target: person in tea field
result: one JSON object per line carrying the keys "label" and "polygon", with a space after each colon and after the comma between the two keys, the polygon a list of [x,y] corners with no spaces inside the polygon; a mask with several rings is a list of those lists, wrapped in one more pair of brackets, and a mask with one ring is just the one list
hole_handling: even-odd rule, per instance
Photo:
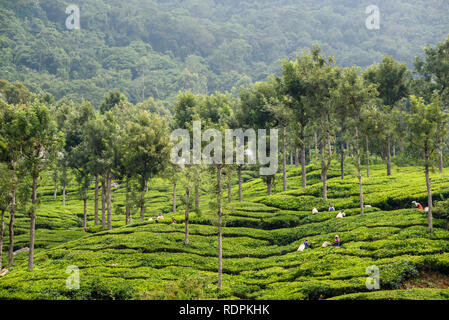
{"label": "person in tea field", "polygon": [[337,218],[344,218],[346,216],[346,212],[345,214],[344,209],[342,209],[341,212],[338,213],[336,217]]}
{"label": "person in tea field", "polygon": [[310,244],[308,239],[305,239],[304,244],[305,249],[312,249],[312,248],[311,244]]}
{"label": "person in tea field", "polygon": [[419,203],[415,201],[413,201],[412,204],[413,204],[420,210],[424,210],[423,206]]}
{"label": "person in tea field", "polygon": [[334,206],[332,205],[334,204],[330,204],[330,206],[328,210],[330,212],[334,212],[335,210]]}
{"label": "person in tea field", "polygon": [[171,222],[173,224],[177,224],[177,222],[174,217],[172,217]]}
{"label": "person in tea field", "polygon": [[312,214],[318,214],[319,213],[317,209],[318,208],[315,208],[312,210]]}
{"label": "person in tea field", "polygon": [[165,219],[164,218],[162,214],[163,213],[159,213],[158,218],[157,216],[156,221],[160,221]]}
{"label": "person in tea field", "polygon": [[334,246],[331,248],[337,247],[341,247],[341,240],[339,236],[337,235],[336,234],[334,242]]}

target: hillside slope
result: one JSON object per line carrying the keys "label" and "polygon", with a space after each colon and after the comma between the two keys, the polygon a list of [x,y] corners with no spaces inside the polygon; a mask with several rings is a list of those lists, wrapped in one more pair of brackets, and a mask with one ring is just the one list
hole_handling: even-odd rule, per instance
{"label": "hillside slope", "polygon": [[[336,55],[337,63],[346,66],[358,65],[364,67],[381,60],[382,56],[388,54],[412,67],[414,58],[423,54],[423,47],[427,44],[433,45],[447,38],[449,2],[438,0],[380,0],[375,3],[380,9],[381,30],[368,30],[365,25],[367,17],[366,8],[373,3],[364,1],[306,0],[254,0],[250,1],[192,0],[187,1],[167,0],[77,0],[73,1],[59,0],[1,0],[0,8],[0,79],[23,82],[35,91],[46,90],[59,99],[66,96],[78,101],[83,97],[98,106],[107,91],[118,87],[134,104],[150,97],[161,100],[172,99],[180,89],[201,93],[230,90],[258,81],[265,80],[267,76],[280,70],[279,60],[300,53],[314,43],[319,43],[327,55]],[[81,29],[73,32],[66,29],[66,7],[70,4],[79,5]]]}
{"label": "hillside slope", "polygon": [[[442,286],[405,290],[405,282],[431,271],[444,275],[449,275],[449,234],[446,221],[435,219],[435,232],[428,234],[426,214],[416,209],[410,209],[410,198],[424,203],[425,195],[424,179],[420,168],[396,168],[390,178],[384,177],[384,167],[374,167],[372,178],[365,178],[368,203],[378,206],[368,209],[364,217],[360,216],[354,197],[357,193],[357,180],[351,175],[342,183],[335,169],[330,171],[330,201],[339,209],[344,207],[348,217],[335,220],[335,213],[322,212],[316,215],[309,213],[315,205],[321,210],[329,204],[319,199],[319,183],[316,179],[317,167],[309,166],[309,186],[305,191],[299,188],[299,170],[292,167],[289,171],[289,195],[282,195],[278,185],[274,196],[266,198],[263,182],[248,175],[244,188],[244,204],[234,200],[226,209],[223,247],[224,253],[224,290],[219,294],[216,289],[217,271],[217,242],[214,212],[207,208],[208,197],[202,196],[202,215],[192,215],[190,245],[184,246],[184,225],[180,223],[175,225],[146,222],[89,235],[55,246],[40,249],[35,259],[35,270],[26,272],[26,262],[20,264],[0,281],[0,299],[195,299],[199,298],[292,299],[449,299],[449,290]],[[373,265],[379,267],[381,291],[371,292],[366,288],[367,268]],[[449,184],[445,176],[437,174],[432,177],[436,199],[449,196]],[[67,266],[77,266],[80,270],[80,290],[66,289]],[[337,233],[345,244],[343,248],[320,248],[321,243],[332,240]],[[306,237],[318,244],[314,249],[303,252],[295,251]],[[164,204],[170,203],[167,198],[151,209],[150,217],[164,209]],[[155,191],[163,197],[163,181],[159,181]],[[116,214],[113,221],[116,225],[124,218]],[[176,218],[182,220],[182,208]],[[165,214],[166,222],[173,214]],[[165,189],[165,197],[169,197],[169,190]]]}

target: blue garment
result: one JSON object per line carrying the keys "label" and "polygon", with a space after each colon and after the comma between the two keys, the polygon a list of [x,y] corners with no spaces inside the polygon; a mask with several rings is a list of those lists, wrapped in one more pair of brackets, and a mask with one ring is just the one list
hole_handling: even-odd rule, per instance
{"label": "blue garment", "polygon": [[329,207],[329,212],[332,212],[336,210],[334,209],[336,208],[332,207],[330,209]]}

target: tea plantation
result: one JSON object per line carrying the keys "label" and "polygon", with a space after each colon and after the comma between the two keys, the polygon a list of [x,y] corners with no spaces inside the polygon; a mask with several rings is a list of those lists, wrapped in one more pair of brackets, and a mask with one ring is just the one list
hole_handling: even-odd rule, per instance
{"label": "tea plantation", "polygon": [[[423,169],[416,167],[395,167],[391,177],[386,177],[384,165],[373,166],[370,179],[364,176],[365,203],[372,206],[361,217],[358,201],[358,179],[350,174],[342,181],[336,164],[329,172],[329,201],[323,202],[319,167],[311,164],[308,168],[308,188],[301,189],[301,170],[289,165],[287,192],[282,192],[282,182],[275,183],[273,196],[266,196],[266,185],[250,171],[245,171],[243,189],[244,203],[238,203],[238,186],[232,188],[232,203],[225,207],[223,247],[223,291],[217,291],[217,268],[218,267],[216,213],[209,205],[212,199],[205,193],[200,197],[201,209],[199,213],[191,213],[189,246],[184,245],[183,206],[179,203],[177,215],[171,213],[171,185],[163,179],[151,180],[146,206],[146,220],[163,211],[165,219],[164,223],[140,222],[136,212],[131,225],[125,227],[125,217],[120,210],[113,210],[113,231],[105,231],[93,226],[93,201],[89,201],[89,233],[82,232],[82,202],[76,198],[75,189],[69,191],[67,205],[63,207],[59,197],[54,201],[50,183],[40,189],[41,195],[37,221],[35,266],[32,272],[27,271],[27,253],[17,253],[14,268],[0,280],[0,299],[449,299],[449,290],[441,283],[436,282],[431,285],[418,285],[423,276],[431,272],[443,279],[449,275],[449,234],[447,221],[434,216],[434,233],[428,233],[426,212],[413,208],[411,202],[415,200],[427,205],[426,189]],[[447,174],[435,174],[431,176],[434,201],[449,199],[449,180]],[[16,250],[28,246],[28,220],[22,212],[17,219]],[[380,289],[369,291],[366,285],[368,266],[377,266],[380,271]],[[67,266],[77,266],[80,271],[80,288],[76,290],[67,289]],[[123,188],[115,188],[113,194],[113,208],[122,206],[124,199]],[[337,233],[343,242],[343,248],[320,247],[324,241],[332,242]],[[335,219],[336,213],[326,212],[331,202],[337,210],[344,209],[348,216],[342,219]],[[296,251],[306,238],[316,243],[312,250]],[[315,215],[311,213],[314,206],[321,212]],[[179,223],[169,224],[173,215]]]}

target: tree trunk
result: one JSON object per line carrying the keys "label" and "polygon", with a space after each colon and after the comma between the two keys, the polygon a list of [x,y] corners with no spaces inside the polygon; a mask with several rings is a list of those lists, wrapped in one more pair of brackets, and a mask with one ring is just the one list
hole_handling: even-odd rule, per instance
{"label": "tree trunk", "polygon": [[230,183],[227,185],[228,193],[228,203],[231,203],[232,201],[231,189],[232,185]]}
{"label": "tree trunk", "polygon": [[62,205],[65,206],[66,204],[66,183],[64,180],[63,185],[62,200]]}
{"label": "tree trunk", "polygon": [[125,223],[127,226],[130,222],[130,211],[129,200],[130,188],[129,184],[129,180],[127,177],[126,182],[126,200],[125,219]]}
{"label": "tree trunk", "polygon": [[242,202],[243,201],[242,192],[242,167],[240,166],[238,166],[238,176],[239,192],[239,202]]}
{"label": "tree trunk", "polygon": [[[54,200],[58,199],[57,198],[58,184],[58,173],[57,169],[55,169],[54,174]],[[1,267],[0,269],[1,271]]]}
{"label": "tree trunk", "polygon": [[441,146],[439,149],[439,172],[442,173],[443,173],[443,149]]}
{"label": "tree trunk", "polygon": [[84,204],[83,217],[83,227],[86,228],[87,228],[87,199],[83,199]]}
{"label": "tree trunk", "polygon": [[2,269],[2,260],[3,246],[4,228],[5,227],[4,220],[4,216],[5,210],[3,209],[1,210],[0,221],[0,272]]}
{"label": "tree trunk", "polygon": [[38,176],[37,167],[36,169],[35,167],[33,176],[32,197],[32,203],[33,207],[30,216],[30,239],[29,252],[28,267],[28,271],[32,271],[34,263],[34,256],[35,234],[36,213],[37,199],[37,190],[38,186],[37,184]]}
{"label": "tree trunk", "polygon": [[293,165],[293,153],[291,149],[290,148],[289,157],[289,164],[292,165]]}
{"label": "tree trunk", "polygon": [[323,197],[324,201],[326,201],[328,200],[327,191],[327,174],[324,169],[323,172],[321,174],[321,179],[323,183]]}
{"label": "tree trunk", "polygon": [[102,176],[102,192],[101,196],[102,204],[102,225],[103,229],[106,229],[106,180],[104,176]]}
{"label": "tree trunk", "polygon": [[391,176],[391,138],[389,134],[387,137],[387,176]]}
{"label": "tree trunk", "polygon": [[199,209],[199,187],[197,184],[195,187],[195,209]]}
{"label": "tree trunk", "polygon": [[302,188],[306,188],[307,184],[306,171],[306,148],[304,144],[301,150],[301,166],[302,184]]}
{"label": "tree trunk", "polygon": [[271,176],[267,176],[266,180],[267,188],[267,195],[270,196],[272,195],[272,178]]}
{"label": "tree trunk", "polygon": [[298,168],[299,166],[299,161],[300,163],[299,156],[299,148],[296,147],[295,150],[295,167]]}
{"label": "tree trunk", "polygon": [[369,179],[370,175],[370,159],[369,144],[369,140],[368,136],[365,137],[366,141],[366,155],[367,171],[367,176]]}
{"label": "tree trunk", "polygon": [[[318,137],[316,131],[314,132],[314,136],[315,150],[317,154],[318,152]],[[304,134],[302,132],[303,137],[301,138],[304,138]]]}
{"label": "tree trunk", "polygon": [[218,166],[217,169],[217,179],[218,207],[218,265],[218,288],[220,292],[222,289],[222,272],[223,268],[222,247],[222,213],[223,215],[222,208],[222,187],[221,182],[222,170],[222,166]]}
{"label": "tree trunk", "polygon": [[12,181],[11,198],[10,218],[9,229],[9,244],[8,263],[8,267],[11,268],[13,267],[14,257],[14,225],[15,221],[16,199],[16,176],[14,171],[13,173]]}
{"label": "tree trunk", "polygon": [[[320,146],[321,152],[321,179],[323,183],[323,198],[326,202],[327,200],[327,173],[331,163],[330,159],[326,164],[325,155],[325,147],[324,143],[321,143],[321,148]],[[331,156],[330,137],[328,137],[327,140],[327,144],[329,151],[329,159]]]}
{"label": "tree trunk", "polygon": [[427,147],[426,145],[425,150],[425,169],[426,183],[428,199],[428,209],[429,207],[428,216],[428,224],[430,233],[434,232],[433,231],[433,224],[432,207],[433,209],[432,197],[431,186],[429,172],[429,157]]}
{"label": "tree trunk", "polygon": [[356,142],[357,162],[358,175],[359,183],[359,192],[360,204],[361,216],[365,215],[364,214],[364,206],[363,191],[363,187],[361,171],[361,154],[359,140],[359,132],[357,126],[355,130],[356,136]]}
{"label": "tree trunk", "polygon": [[287,191],[287,185],[286,168],[287,155],[286,150],[286,131],[287,129],[284,125],[283,130],[283,191]]}
{"label": "tree trunk", "polygon": [[172,209],[173,213],[176,213],[176,188],[177,184],[175,180],[173,183],[172,203]]}
{"label": "tree trunk", "polygon": [[301,126],[301,137],[300,137],[302,141],[301,152],[301,166],[302,184],[302,188],[306,188],[307,183],[306,180],[306,153],[305,134],[305,130],[304,126]]}
{"label": "tree trunk", "polygon": [[340,138],[341,144],[341,160],[340,158],[341,166],[341,178],[343,181],[345,176],[344,165],[345,156],[344,147],[344,131],[342,130]]}
{"label": "tree trunk", "polygon": [[111,211],[111,173],[112,172],[108,171],[107,176],[107,214],[108,226],[108,230],[112,230]]}
{"label": "tree trunk", "polygon": [[98,226],[99,224],[98,208],[99,192],[99,188],[98,173],[95,177],[95,187],[94,206],[94,222],[95,226]]}
{"label": "tree trunk", "polygon": [[185,245],[187,246],[189,243],[189,218],[190,200],[190,191],[187,187],[186,189],[186,197],[187,201],[186,201],[185,220]]}
{"label": "tree trunk", "polygon": [[141,192],[140,207],[140,218],[142,222],[144,221],[145,217],[145,195],[147,188],[147,182],[145,179],[144,181]]}

